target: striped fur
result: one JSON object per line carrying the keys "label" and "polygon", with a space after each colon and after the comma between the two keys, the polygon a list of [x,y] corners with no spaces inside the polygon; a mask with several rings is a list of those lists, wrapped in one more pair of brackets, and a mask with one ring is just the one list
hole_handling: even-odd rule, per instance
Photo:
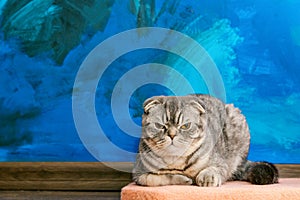
{"label": "striped fur", "polygon": [[227,180],[242,180],[249,181],[255,184],[269,184],[278,182],[278,173],[276,168],[272,164],[265,162],[252,162],[247,160],[250,138],[249,130],[245,117],[241,113],[239,109],[230,104],[225,104],[217,99],[207,95],[192,95],[188,96],[172,97],[159,96],[150,98],[144,102],[144,111],[142,123],[142,135],[139,146],[139,150],[133,172],[133,179],[138,185],[155,186],[177,184],[195,184],[201,186],[219,186]]}

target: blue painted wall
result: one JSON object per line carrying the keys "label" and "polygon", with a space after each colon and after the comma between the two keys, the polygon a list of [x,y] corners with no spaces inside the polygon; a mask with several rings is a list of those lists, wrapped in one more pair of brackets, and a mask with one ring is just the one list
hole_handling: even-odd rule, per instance
{"label": "blue painted wall", "polygon": [[[75,78],[83,61],[96,46],[110,37],[125,30],[148,26],[172,29],[188,35],[204,47],[217,66],[225,86],[227,103],[233,103],[241,109],[248,120],[251,132],[251,145],[249,158],[253,160],[265,160],[277,163],[300,163],[300,43],[300,0],[294,0],[221,0],[201,1],[187,0],[145,0],[140,2],[135,0],[109,0],[69,1],[43,0],[39,1],[25,0],[13,0],[0,2],[1,27],[0,32],[0,161],[93,161],[97,160],[85,146],[76,129],[72,113],[72,94]],[[102,161],[133,161],[139,139],[123,132],[116,123],[111,108],[111,98],[115,85],[124,74],[136,66],[152,62],[172,66],[188,79],[193,86],[197,87],[197,92],[209,93],[204,81],[195,72],[186,61],[169,52],[155,49],[140,49],[126,54],[114,60],[104,73],[99,82],[95,98],[98,121],[109,141],[96,144]],[[127,106],[133,121],[140,126],[142,112],[141,105],[144,99],[153,95],[173,93],[166,87],[150,83],[139,88],[133,93]],[[131,152],[129,156],[111,148],[111,143],[126,152]],[[173,76],[165,77],[166,82],[177,83]]]}

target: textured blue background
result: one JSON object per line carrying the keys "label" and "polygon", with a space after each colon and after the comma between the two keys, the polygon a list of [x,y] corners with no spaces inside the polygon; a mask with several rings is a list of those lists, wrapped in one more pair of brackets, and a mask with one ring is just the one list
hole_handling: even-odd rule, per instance
{"label": "textured blue background", "polygon": [[[0,1],[1,28],[0,33],[0,161],[91,161],[95,160],[84,147],[76,131],[72,115],[72,92],[75,76],[83,60],[96,45],[115,34],[130,29],[145,26],[151,26],[169,28],[185,33],[200,43],[208,52],[220,70],[225,86],[228,103],[233,103],[241,109],[248,120],[251,132],[251,145],[249,158],[253,160],[265,160],[277,163],[300,163],[300,51],[300,0],[294,0],[222,0],[200,1],[188,0],[145,0],[140,2],[152,9],[145,10],[136,0],[112,0],[67,1],[43,0],[39,1],[22,0],[20,1]],[[151,62],[156,62],[175,67],[195,85],[203,83],[185,61],[170,53],[152,49],[145,49],[128,53],[115,60],[109,67],[100,81],[96,96],[96,109],[100,123],[112,142],[127,151],[136,152],[139,139],[130,137],[122,132],[115,123],[110,108],[111,93],[118,79],[129,70],[138,65]],[[172,94],[167,88],[156,85],[146,85],[136,90],[131,98],[129,107],[132,118],[137,124],[141,123],[141,104],[147,97],[160,94]],[[135,157],[124,157],[110,150],[107,144],[99,144],[105,161],[133,161]],[[207,89],[204,85],[200,92],[207,93]],[[171,82],[173,77],[167,77]]]}

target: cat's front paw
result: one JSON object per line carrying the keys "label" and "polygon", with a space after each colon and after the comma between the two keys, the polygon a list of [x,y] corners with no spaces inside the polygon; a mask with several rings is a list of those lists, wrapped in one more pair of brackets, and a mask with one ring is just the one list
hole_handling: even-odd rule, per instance
{"label": "cat's front paw", "polygon": [[136,177],[135,180],[138,185],[149,186],[155,186],[174,185],[190,185],[193,183],[192,179],[184,175],[178,174],[164,174],[160,175],[156,174],[150,174],[146,173]]}
{"label": "cat's front paw", "polygon": [[212,168],[208,168],[206,169],[205,169],[198,174],[195,181],[198,186],[207,187],[217,187],[221,186],[222,182],[222,178],[220,174],[215,170]]}
{"label": "cat's front paw", "polygon": [[171,175],[171,184],[176,185],[191,185],[193,183],[192,179],[184,175],[176,174],[175,175]]}

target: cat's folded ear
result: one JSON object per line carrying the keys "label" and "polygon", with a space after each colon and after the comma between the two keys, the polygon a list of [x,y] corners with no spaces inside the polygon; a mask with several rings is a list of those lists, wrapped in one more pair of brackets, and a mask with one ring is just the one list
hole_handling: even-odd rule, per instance
{"label": "cat's folded ear", "polygon": [[153,97],[148,99],[144,102],[143,106],[144,108],[144,113],[148,114],[150,109],[157,105],[164,103],[162,101],[162,97]]}
{"label": "cat's folded ear", "polygon": [[200,113],[205,113],[205,108],[203,102],[201,102],[197,100],[192,100],[191,103],[191,105],[200,111]]}

